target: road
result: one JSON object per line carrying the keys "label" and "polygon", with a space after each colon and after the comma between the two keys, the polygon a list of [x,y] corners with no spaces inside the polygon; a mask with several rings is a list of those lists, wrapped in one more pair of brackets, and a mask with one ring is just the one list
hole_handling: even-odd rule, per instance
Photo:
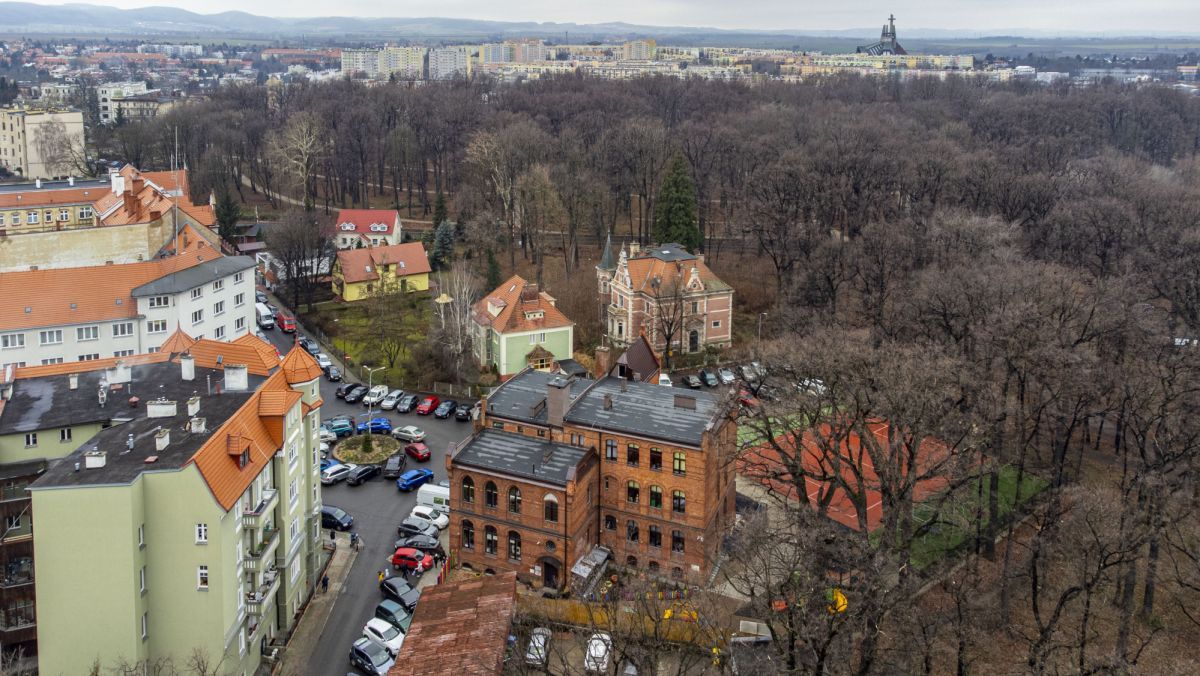
{"label": "road", "polygon": [[[378,589],[378,572],[387,566],[386,561],[397,538],[396,527],[410,512],[416,501],[416,492],[404,493],[398,491],[393,480],[377,478],[360,486],[350,487],[344,483],[323,487],[323,503],[343,508],[355,518],[355,530],[363,540],[363,548],[349,573],[347,580],[313,652],[309,672],[315,676],[349,674],[348,652],[353,641],[361,636],[363,626],[373,615],[375,606],[383,598]],[[386,416],[397,426],[413,424],[426,431],[432,458],[428,463],[417,463],[409,459],[408,468],[428,467],[435,472],[435,482],[447,479],[444,458],[449,444],[459,442],[471,433],[471,424],[466,422],[385,411],[372,414]],[[335,396],[336,384],[323,379],[321,385],[323,401],[322,418],[327,420],[341,413],[366,418],[366,408],[357,404],[347,404]],[[284,354],[293,346],[294,336],[274,330],[264,333]]]}

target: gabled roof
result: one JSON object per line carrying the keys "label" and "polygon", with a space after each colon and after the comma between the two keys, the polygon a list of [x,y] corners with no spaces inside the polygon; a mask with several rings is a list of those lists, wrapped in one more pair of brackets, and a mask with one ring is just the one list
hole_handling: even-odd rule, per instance
{"label": "gabled roof", "polygon": [[273,345],[253,334],[245,333],[230,342],[250,346],[257,351],[264,362],[270,363],[272,360],[279,361],[279,356],[277,350]]}
{"label": "gabled roof", "polygon": [[168,295],[182,293],[229,276],[255,267],[255,259],[245,256],[233,256],[214,259],[161,277],[133,289],[131,294],[134,298],[161,295]]}
{"label": "gabled roof", "polygon": [[274,390],[260,392],[258,398],[258,415],[263,416],[284,416],[302,397],[300,392],[290,389],[286,390]]}
{"label": "gabled roof", "polygon": [[555,299],[517,275],[515,275],[473,305],[475,322],[491,328],[500,334],[561,328],[575,325],[555,305]]}
{"label": "gabled roof", "polygon": [[363,235],[391,235],[399,221],[398,210],[341,209],[338,213],[333,225],[335,234],[344,234],[353,232]]}
{"label": "gabled roof", "polygon": [[346,283],[356,283],[379,280],[378,268],[384,265],[392,265],[396,266],[393,272],[398,277],[431,272],[431,267],[423,246],[419,241],[401,244],[338,251],[337,265]]}
{"label": "gabled roof", "polygon": [[705,291],[718,291],[732,289],[729,285],[719,279],[701,259],[685,251],[678,244],[665,244],[655,248],[648,248],[626,261],[630,282],[630,288],[636,292],[651,292],[651,282],[656,279],[670,287],[684,289],[690,280],[694,269]]}
{"label": "gabled roof", "polygon": [[[646,382],[660,371],[661,367],[660,361],[645,335],[641,334],[626,350],[617,360],[617,367],[625,367],[626,373],[621,375],[628,378]],[[613,374],[599,374],[600,376]]]}
{"label": "gabled roof", "polygon": [[170,354],[178,354],[187,352],[197,341],[182,330],[178,328],[159,348],[159,352]]}
{"label": "gabled roof", "polygon": [[292,348],[284,358],[280,366],[288,383],[293,384],[308,382],[318,378],[322,375],[323,371],[319,365],[309,352],[297,345]]}

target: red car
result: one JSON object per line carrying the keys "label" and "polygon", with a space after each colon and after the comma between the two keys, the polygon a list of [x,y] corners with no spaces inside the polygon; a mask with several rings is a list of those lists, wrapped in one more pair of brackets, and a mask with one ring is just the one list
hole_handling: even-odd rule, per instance
{"label": "red car", "polygon": [[423,443],[418,442],[406,445],[404,450],[406,454],[415,460],[423,462],[430,460],[431,454],[427,446]]}
{"label": "red car", "polygon": [[426,396],[416,408],[416,413],[419,415],[429,415],[440,405],[440,401],[438,397],[434,396]]}
{"label": "red car", "polygon": [[283,333],[296,333],[296,326],[294,318],[285,314],[281,311],[276,314],[275,320],[277,326]]}
{"label": "red car", "polygon": [[390,558],[390,562],[394,569],[399,569],[403,568],[416,571],[423,572],[432,568],[434,564],[432,555],[413,548],[402,547],[395,550],[394,554]]}

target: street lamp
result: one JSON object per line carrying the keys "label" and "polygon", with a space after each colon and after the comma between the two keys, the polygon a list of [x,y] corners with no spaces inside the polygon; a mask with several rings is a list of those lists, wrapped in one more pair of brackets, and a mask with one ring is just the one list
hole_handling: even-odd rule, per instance
{"label": "street lamp", "polygon": [[[373,373],[386,367],[380,366],[379,367],[369,368],[366,369],[368,373],[369,382],[368,386],[369,388],[368,395],[370,394],[370,390],[373,389]],[[372,418],[373,400],[368,401],[368,416],[367,420],[368,428],[367,433],[370,434],[370,422]]]}

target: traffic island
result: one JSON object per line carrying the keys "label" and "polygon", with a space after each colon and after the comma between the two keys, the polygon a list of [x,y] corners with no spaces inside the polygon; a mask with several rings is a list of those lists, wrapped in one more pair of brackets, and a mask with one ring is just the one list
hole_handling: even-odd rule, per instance
{"label": "traffic island", "polygon": [[333,457],[342,462],[358,465],[382,464],[386,459],[400,450],[400,442],[387,435],[364,434],[343,440],[336,445],[332,452]]}

